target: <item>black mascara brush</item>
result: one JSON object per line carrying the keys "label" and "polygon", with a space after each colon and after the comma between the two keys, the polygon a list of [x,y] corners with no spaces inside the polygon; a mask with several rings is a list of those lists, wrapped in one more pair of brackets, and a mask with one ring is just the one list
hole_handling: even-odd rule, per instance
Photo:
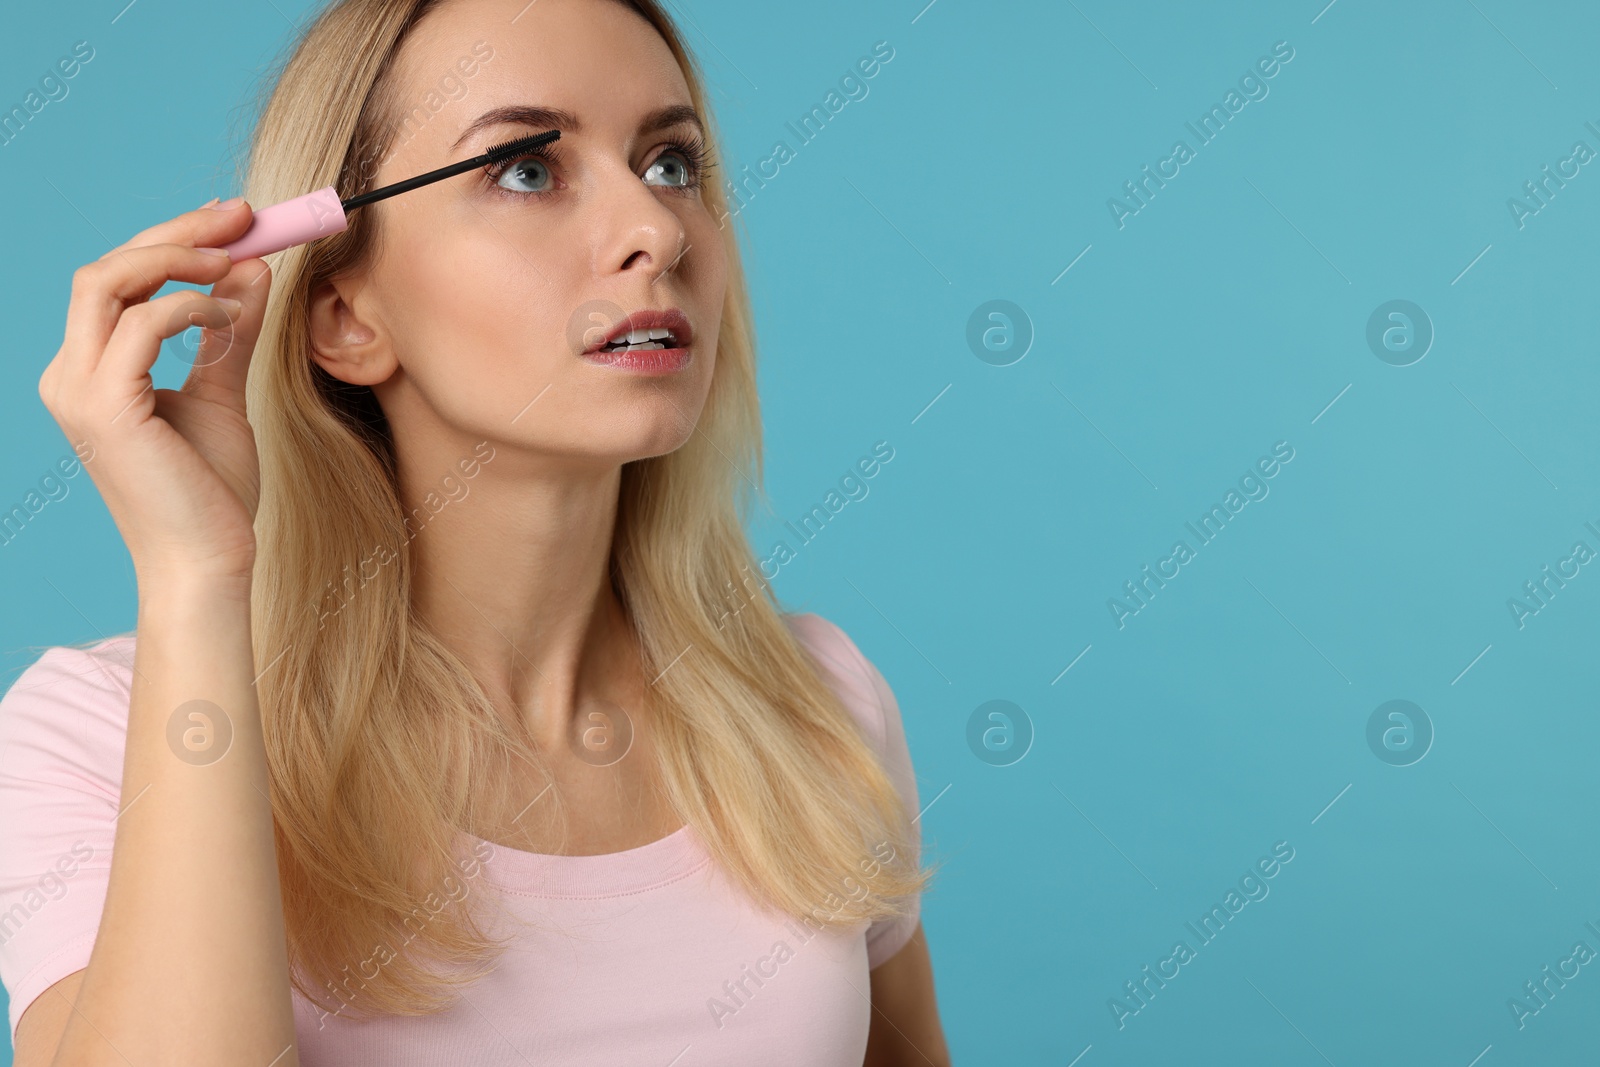
{"label": "black mascara brush", "polygon": [[234,261],[263,256],[345,230],[348,224],[347,213],[364,205],[421,187],[466,171],[504,161],[559,138],[559,130],[523,137],[497,145],[477,156],[344,200],[339,199],[335,186],[329,186],[311,193],[254,211],[251,226],[239,239],[222,246]]}

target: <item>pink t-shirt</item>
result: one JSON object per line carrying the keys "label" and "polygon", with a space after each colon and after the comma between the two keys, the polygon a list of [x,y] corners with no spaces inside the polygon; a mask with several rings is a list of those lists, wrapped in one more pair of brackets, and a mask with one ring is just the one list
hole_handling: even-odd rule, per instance
{"label": "pink t-shirt", "polygon": [[[723,873],[688,826],[651,844],[618,853],[578,857],[527,853],[467,837],[484,860],[468,890],[501,892],[509,912],[538,926],[520,926],[494,972],[465,989],[460,1001],[438,1016],[363,1020],[322,1011],[296,992],[293,997],[301,1063],[306,1065],[575,1064],[860,1066],[871,1021],[869,971],[899,952],[915,930],[921,907],[902,920],[817,929],[757,908]],[[25,1008],[50,985],[87,965],[104,903],[119,797],[135,637],[121,634],[87,649],[52,647],[22,673],[0,703],[0,977],[9,995],[11,1036]],[[880,672],[837,625],[813,613],[784,616],[876,745],[911,817],[917,815],[917,788],[897,702]],[[352,1013],[360,1003],[358,964],[341,989]]]}

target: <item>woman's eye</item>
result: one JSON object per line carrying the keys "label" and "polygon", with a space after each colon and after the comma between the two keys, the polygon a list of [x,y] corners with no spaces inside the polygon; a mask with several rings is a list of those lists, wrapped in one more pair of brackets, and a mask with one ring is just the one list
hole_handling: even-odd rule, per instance
{"label": "woman's eye", "polygon": [[666,177],[668,186],[685,187],[693,184],[694,180],[693,170],[682,153],[674,149],[669,149],[656,159],[646,171],[645,180],[649,181],[652,174],[659,174]]}
{"label": "woman's eye", "polygon": [[[548,184],[550,173],[548,166],[542,161],[530,155],[514,161],[497,177],[496,184],[511,191],[533,193],[546,191],[541,183]],[[508,180],[513,180],[520,184],[508,184]]]}

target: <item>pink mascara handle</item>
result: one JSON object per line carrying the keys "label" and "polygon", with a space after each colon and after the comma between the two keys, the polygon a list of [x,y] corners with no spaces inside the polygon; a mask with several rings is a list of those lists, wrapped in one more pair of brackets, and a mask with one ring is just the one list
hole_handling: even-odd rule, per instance
{"label": "pink mascara handle", "polygon": [[348,221],[339,196],[332,185],[308,194],[254,211],[251,226],[238,240],[222,246],[234,261],[260,257],[348,229]]}

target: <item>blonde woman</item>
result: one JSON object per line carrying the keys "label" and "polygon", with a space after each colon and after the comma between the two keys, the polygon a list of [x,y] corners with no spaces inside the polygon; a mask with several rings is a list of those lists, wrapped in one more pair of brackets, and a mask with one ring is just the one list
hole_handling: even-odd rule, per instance
{"label": "blonde woman", "polygon": [[[898,706],[883,677],[836,625],[814,614],[784,614],[760,581],[740,521],[761,467],[753,326],[725,198],[707,172],[718,152],[701,80],[678,34],[653,0],[339,0],[309,25],[271,90],[253,135],[244,203],[214,203],[148,229],[74,274],[63,345],[39,380],[40,397],[84,458],[136,565],[137,631],[43,653],[0,703],[0,968],[10,995],[17,1064],[478,1064],[948,1064],[918,902],[931,874],[919,861],[917,792]],[[264,262],[207,253],[244,233],[253,210],[334,183],[345,198],[550,128],[563,130],[549,151],[438,182],[352,212],[349,229]],[[182,390],[151,390],[150,367],[197,307],[209,329]],[[597,350],[594,322],[605,339],[638,322],[668,332],[626,354]],[[151,298],[169,280],[215,287]],[[441,84],[469,88],[439,107]]]}

